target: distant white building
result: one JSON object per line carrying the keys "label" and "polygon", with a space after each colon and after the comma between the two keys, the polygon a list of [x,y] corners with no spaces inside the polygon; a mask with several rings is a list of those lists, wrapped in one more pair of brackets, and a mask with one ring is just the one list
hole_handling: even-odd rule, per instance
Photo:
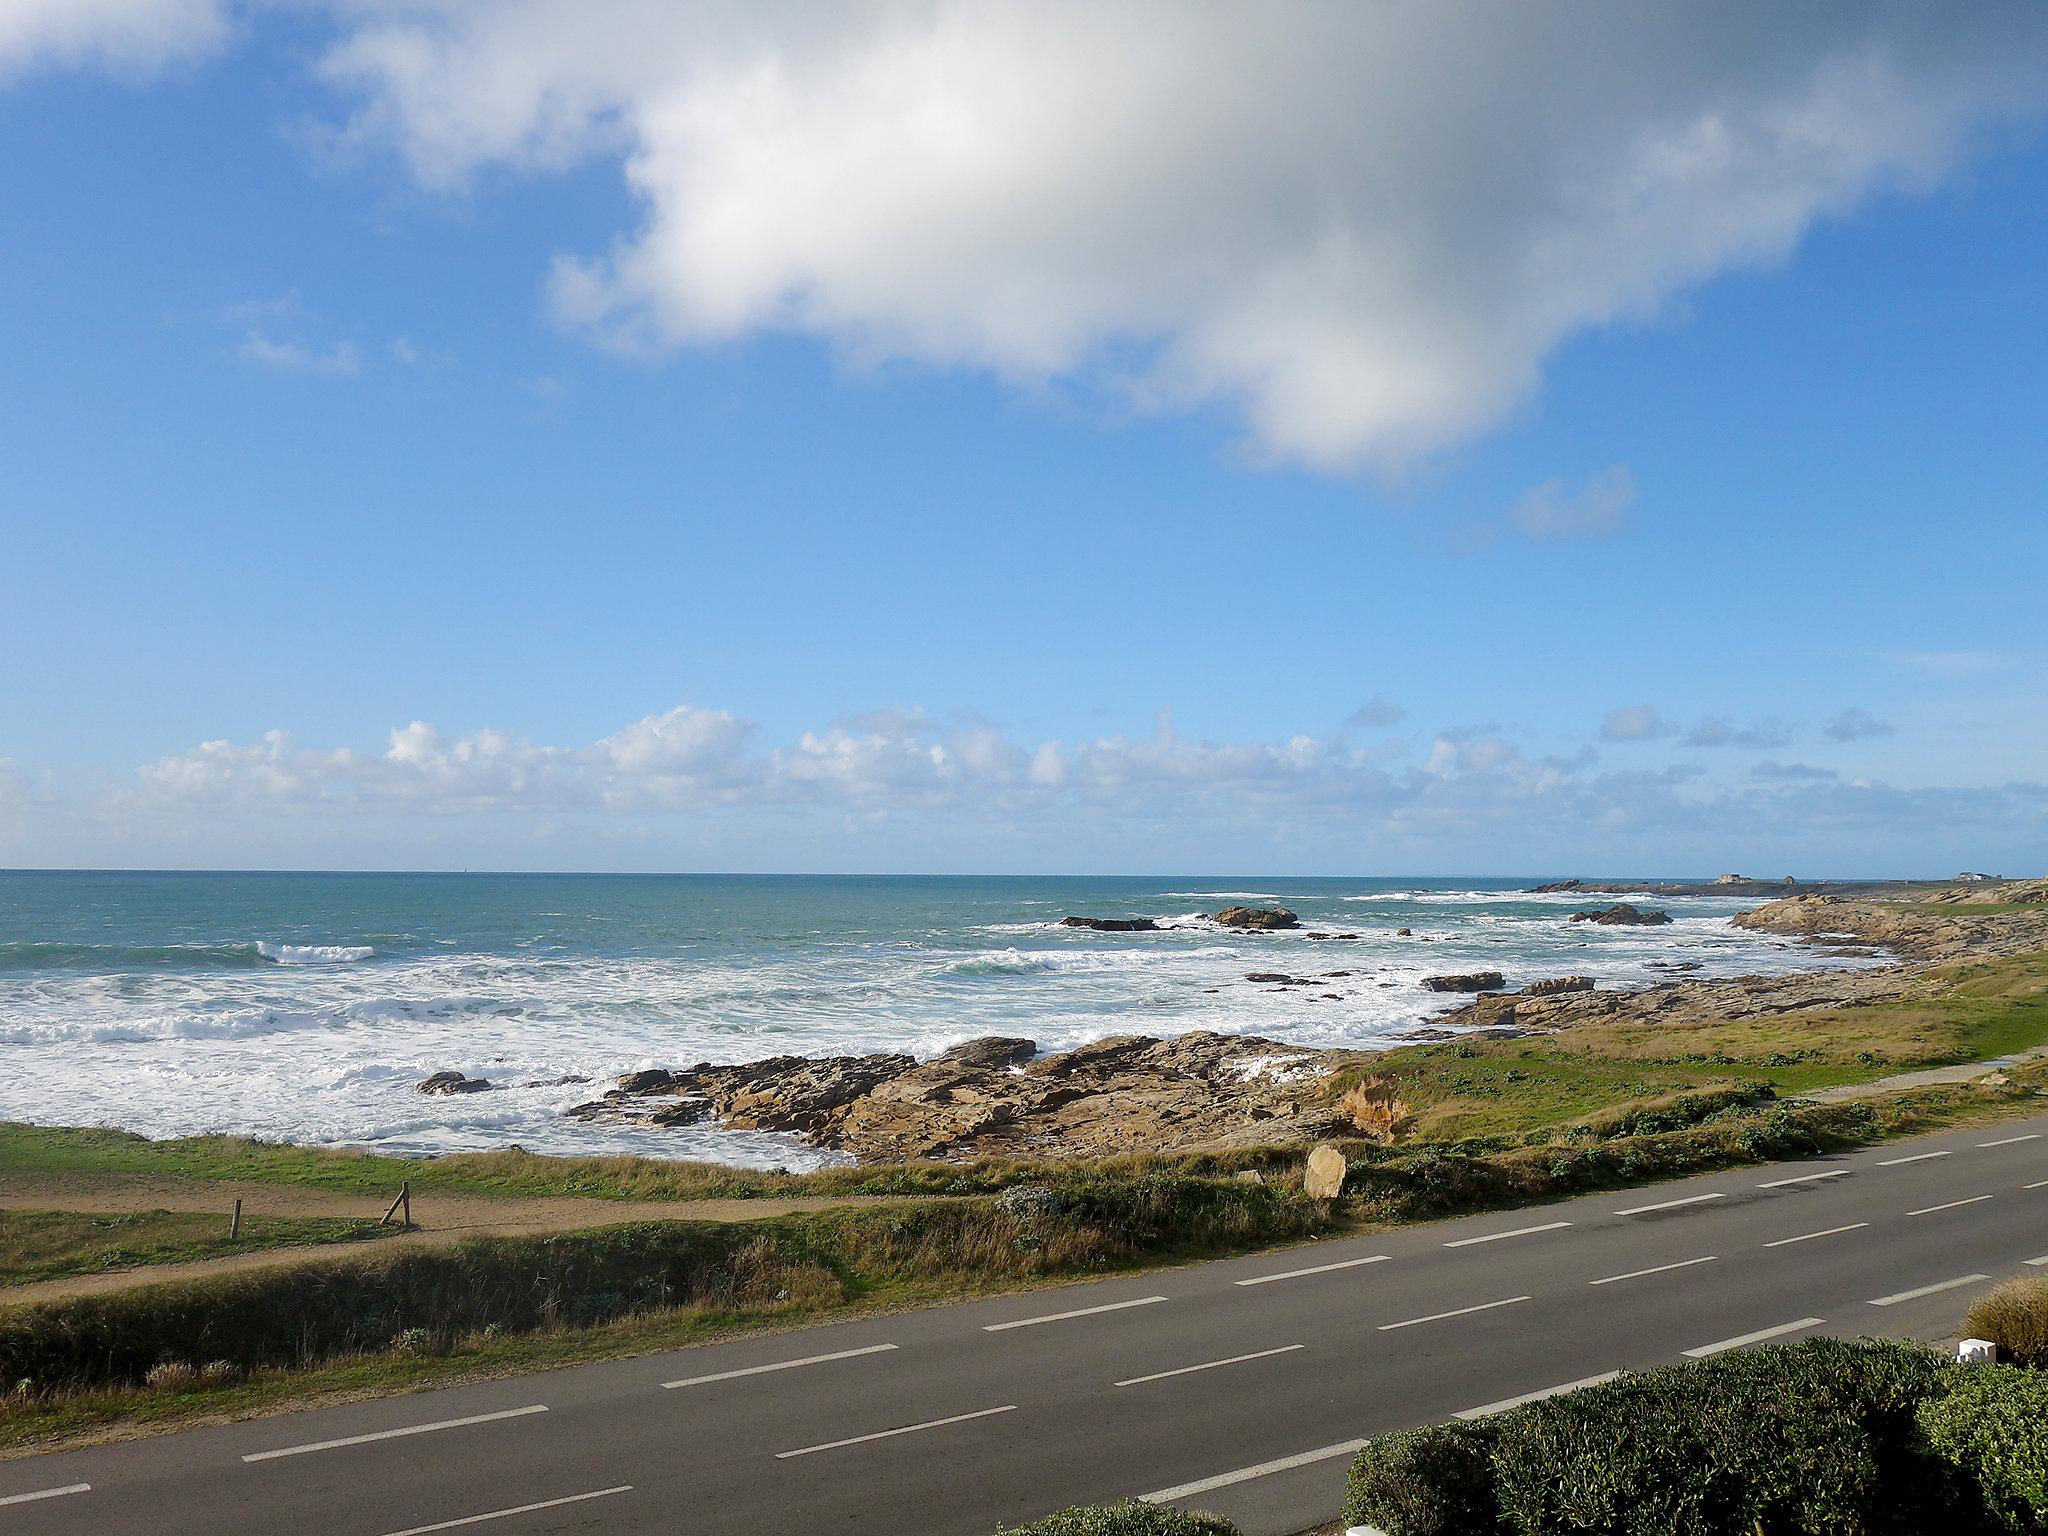
{"label": "distant white building", "polygon": [[1995,882],[2004,878],[1995,875],[1967,871],[1958,874],[1955,878],[1956,883],[1978,883]]}

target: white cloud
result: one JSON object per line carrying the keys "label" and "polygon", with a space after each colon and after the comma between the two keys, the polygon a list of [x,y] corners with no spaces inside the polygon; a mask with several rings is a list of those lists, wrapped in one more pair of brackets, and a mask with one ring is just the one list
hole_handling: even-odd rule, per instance
{"label": "white cloud", "polygon": [[316,348],[296,339],[278,337],[253,329],[245,333],[237,353],[246,360],[277,371],[341,377],[354,376],[362,370],[359,349],[351,342],[344,340],[324,349]]}
{"label": "white cloud", "polygon": [[1550,480],[1527,491],[1510,510],[1510,522],[1522,534],[1537,540],[1558,540],[1600,536],[1618,531],[1625,523],[1638,494],[1634,476],[1626,465],[1616,464],[1590,475],[1577,491],[1568,494],[1561,479]]}
{"label": "white cloud", "polygon": [[[1588,6],[1573,11],[1450,0],[1427,5],[1207,4],[1194,0],[930,0],[677,6],[661,0],[357,0],[321,73],[357,102],[346,136],[395,147],[425,183],[451,186],[494,164],[549,171],[591,154],[620,155],[643,218],[609,250],[564,256],[552,286],[558,314],[628,345],[668,348],[781,329],[827,337],[857,357],[983,368],[1014,379],[1110,381],[1146,407],[1234,404],[1265,453],[1331,470],[1402,462],[1485,430],[1532,393],[1549,351],[1584,328],[1655,315],[1670,296],[1721,271],[1781,260],[1813,224],[1888,186],[1931,184],[1988,120],[2035,105],[2048,66],[2048,14],[2035,4]],[[1526,519],[1546,535],[1620,516],[1619,481],[1574,498],[1538,495]]]}
{"label": "white cloud", "polygon": [[1784,723],[1776,721],[1761,721],[1742,728],[1724,717],[1708,716],[1684,734],[1681,744],[1688,747],[1729,747],[1749,749],[1765,749],[1782,747],[1792,739],[1792,729]]}
{"label": "white cloud", "polygon": [[1893,734],[1896,729],[1893,725],[1860,708],[1850,708],[1829,719],[1822,727],[1823,733],[1830,741],[1847,742]]}
{"label": "white cloud", "polygon": [[218,0],[0,0],[0,80],[36,68],[92,63],[124,71],[145,71],[205,54],[224,41],[229,27]]}
{"label": "white cloud", "polygon": [[1601,739],[1611,741],[1641,741],[1676,735],[1677,728],[1663,719],[1654,706],[1640,705],[1613,709],[1604,717],[1600,730]]}

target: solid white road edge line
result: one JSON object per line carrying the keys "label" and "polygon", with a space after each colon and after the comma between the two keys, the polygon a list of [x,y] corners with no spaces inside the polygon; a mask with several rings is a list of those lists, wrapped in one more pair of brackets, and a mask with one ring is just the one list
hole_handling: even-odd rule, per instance
{"label": "solid white road edge line", "polygon": [[1388,1261],[1390,1256],[1381,1254],[1366,1257],[1323,1264],[1300,1269],[1261,1275],[1232,1282],[1237,1286],[1247,1287]]}
{"label": "solid white road edge line", "polygon": [[1335,1458],[1354,1454],[1367,1443],[1365,1439],[1354,1439],[1150,1493],[1139,1495],[1140,1502],[1161,1504],[1195,1496],[1219,1488]]}
{"label": "solid white road edge line", "polygon": [[1004,1405],[995,1407],[899,1427],[877,1432],[775,1453],[776,1459],[789,1459],[814,1453],[879,1440],[1015,1411],[1017,1405]]}
{"label": "solid white road edge line", "polygon": [[1860,1222],[1763,1243],[1764,1249],[1791,1244],[1868,1227],[1870,1222]]}
{"label": "solid white road edge line", "polygon": [[632,1485],[620,1486],[547,1500],[410,1528],[389,1534],[389,1536],[427,1536],[432,1533],[502,1518],[554,1508],[631,1491]]}
{"label": "solid white road edge line", "polygon": [[1834,1177],[1845,1176],[1851,1170],[1843,1169],[1837,1169],[1806,1174],[1762,1183],[1755,1187],[1763,1189],[1771,1189],[1804,1183]]}
{"label": "solid white road edge line", "polygon": [[1488,1417],[1516,1407],[1614,1380],[1621,1374],[1619,1370],[1613,1370],[1601,1374],[1523,1394],[1486,1405],[1457,1412],[1452,1416],[1459,1420],[1473,1420]]}
{"label": "solid white road edge line", "polygon": [[1703,1358],[1733,1349],[1822,1325],[1825,1320],[1817,1317],[1809,1317],[1800,1320],[1682,1351],[1687,1358]]}
{"label": "solid white road edge line", "polygon": [[1279,1347],[1117,1381],[1114,1385],[1120,1388],[1149,1382],[1292,1352],[1306,1348],[1303,1343]]}
{"label": "solid white road edge line", "polygon": [[535,1404],[515,1409],[439,1421],[303,1444],[243,1455],[241,1459],[246,1463],[253,1463],[485,1423],[522,1417],[547,1412],[546,1405]]}
{"label": "solid white road edge line", "polygon": [[1615,1275],[1589,1281],[1589,1285],[1598,1286],[1684,1268],[1715,1261],[1719,1256],[1705,1256]]}
{"label": "solid white road edge line", "polygon": [[996,1332],[1082,1317],[1164,1302],[1170,1298],[1158,1295],[1037,1316],[990,1325],[984,1325],[981,1331]]}
{"label": "solid white road edge line", "polygon": [[886,1343],[867,1347],[839,1351],[670,1381],[662,1383],[663,1389],[676,1389],[785,1370],[897,1350],[898,1346]]}
{"label": "solid white road edge line", "polygon": [[1980,1149],[1994,1148],[2039,1139],[2043,1133],[2027,1133],[2027,1134],[1999,1139],[1977,1144]]}
{"label": "solid white road edge line", "polygon": [[1709,1193],[1699,1195],[1617,1210],[1613,1214],[1620,1216],[1630,1216],[1719,1200],[1726,1197],[1721,1193]]}
{"label": "solid white road edge line", "polygon": [[0,1506],[16,1505],[91,1491],[91,1485],[87,1482],[12,1495],[0,1496]]}
{"label": "solid white road edge line", "polygon": [[1571,1221],[1561,1220],[1540,1225],[1515,1229],[1444,1242],[1443,1247],[1456,1248],[1555,1230],[1571,1226]]}
{"label": "solid white road edge line", "polygon": [[1939,1150],[1879,1161],[1876,1165],[1882,1167],[1896,1166],[1950,1156],[1952,1152],[1948,1150]]}
{"label": "solid white road edge line", "polygon": [[1928,1214],[1987,1201],[1993,1198],[1990,1193],[1978,1196],[1962,1199],[1908,1211],[1909,1216]]}
{"label": "solid white road edge line", "polygon": [[1530,1296],[1525,1295],[1410,1319],[1378,1326],[1378,1331],[1389,1331],[1416,1325],[1470,1314],[1530,1300]]}
{"label": "solid white road edge line", "polygon": [[1875,1306],[1888,1306],[1990,1279],[1988,1275],[1978,1273],[1963,1276],[1880,1298],[1871,1300],[1868,1304]]}

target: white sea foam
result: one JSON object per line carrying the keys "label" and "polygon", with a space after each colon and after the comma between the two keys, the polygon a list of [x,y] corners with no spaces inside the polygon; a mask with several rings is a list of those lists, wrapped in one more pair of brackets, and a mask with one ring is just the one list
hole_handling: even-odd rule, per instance
{"label": "white sea foam", "polygon": [[264,941],[257,944],[257,951],[264,958],[282,965],[320,965],[345,964],[363,961],[373,957],[375,951],[371,946],[299,945]]}

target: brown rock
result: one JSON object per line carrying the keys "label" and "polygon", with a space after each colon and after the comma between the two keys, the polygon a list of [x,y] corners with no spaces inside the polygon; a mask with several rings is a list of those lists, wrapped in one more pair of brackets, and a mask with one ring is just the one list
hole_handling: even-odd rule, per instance
{"label": "brown rock", "polygon": [[416,1092],[432,1095],[456,1095],[487,1091],[492,1086],[488,1080],[480,1078],[470,1078],[458,1071],[441,1071],[416,1084]]}
{"label": "brown rock", "polygon": [[1304,1192],[1312,1198],[1333,1199],[1342,1194],[1349,1167],[1342,1153],[1332,1145],[1324,1144],[1314,1148],[1308,1156],[1304,1173]]}
{"label": "brown rock", "polygon": [[1594,978],[1578,975],[1565,976],[1541,979],[1527,984],[1519,990],[1519,996],[1534,997],[1561,994],[1591,992],[1596,988]]}
{"label": "brown rock", "polygon": [[1585,921],[1604,926],[1645,926],[1666,925],[1673,921],[1668,913],[1660,910],[1640,909],[1628,903],[1620,903],[1605,909],[1582,911],[1571,914],[1570,921],[1575,922]]}
{"label": "brown rock", "polygon": [[1228,927],[1246,930],[1265,931],[1296,928],[1300,926],[1297,913],[1283,907],[1267,908],[1255,908],[1243,906],[1231,906],[1209,915],[1211,920]]}
{"label": "brown rock", "polygon": [[1081,916],[1066,916],[1061,921],[1062,926],[1109,932],[1141,932],[1158,931],[1161,925],[1151,918],[1120,919],[1096,918]]}
{"label": "brown rock", "polygon": [[1481,971],[1477,972],[1427,977],[1420,982],[1424,988],[1436,992],[1477,992],[1499,990],[1504,984],[1504,977],[1499,971]]}

